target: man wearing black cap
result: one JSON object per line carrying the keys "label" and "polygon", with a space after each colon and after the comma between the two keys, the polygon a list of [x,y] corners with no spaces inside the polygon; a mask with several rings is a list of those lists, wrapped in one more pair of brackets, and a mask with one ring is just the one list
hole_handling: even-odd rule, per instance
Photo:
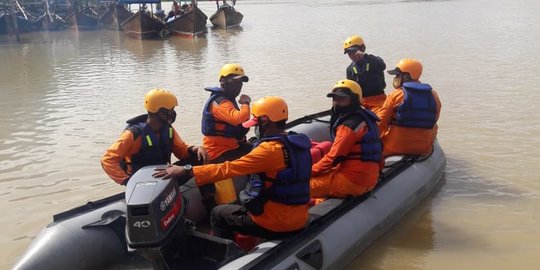
{"label": "man wearing black cap", "polygon": [[384,60],[377,56],[365,53],[366,47],[363,39],[359,36],[353,35],[344,42],[344,54],[348,54],[352,62],[347,68],[346,74],[347,79],[356,81],[361,86],[363,93],[363,97],[361,101],[362,106],[376,112],[382,107],[386,97],[384,90],[386,85],[384,77],[384,71],[386,67]]}

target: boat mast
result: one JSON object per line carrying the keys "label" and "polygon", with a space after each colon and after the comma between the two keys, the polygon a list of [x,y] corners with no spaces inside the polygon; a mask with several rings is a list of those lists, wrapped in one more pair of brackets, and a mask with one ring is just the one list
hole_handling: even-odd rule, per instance
{"label": "boat mast", "polygon": [[43,0],[45,7],[45,12],[49,19],[50,24],[51,23],[53,22],[53,18],[50,12],[50,8],[49,1],[47,0]]}

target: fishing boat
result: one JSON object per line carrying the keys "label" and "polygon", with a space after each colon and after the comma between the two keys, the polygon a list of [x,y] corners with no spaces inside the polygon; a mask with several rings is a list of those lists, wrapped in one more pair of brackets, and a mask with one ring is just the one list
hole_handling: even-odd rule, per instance
{"label": "fishing boat", "polygon": [[[100,269],[122,262],[123,267],[127,257],[149,258],[155,268],[184,269],[334,269],[343,267],[390,228],[434,189],[442,178],[446,164],[446,157],[439,144],[435,141],[433,152],[428,156],[421,157],[403,156],[388,157],[378,185],[373,191],[362,196],[343,199],[331,198],[310,208],[310,222],[303,231],[292,237],[279,240],[263,241],[250,250],[242,250],[235,242],[210,235],[206,225],[208,216],[193,178],[180,188],[174,180],[160,180],[152,177],[155,166],[141,168],[128,182],[125,192],[55,215],[52,223],[42,230],[16,264],[13,269]],[[329,111],[299,118],[288,124],[288,130],[304,133],[315,141],[329,140]],[[246,181],[244,177],[234,179],[236,183]]]}
{"label": "fishing boat", "polygon": [[106,8],[106,9],[99,19],[100,27],[104,29],[117,30],[121,30],[121,23],[129,18],[134,13],[127,9],[125,5],[114,2],[108,2]]}
{"label": "fishing boat", "polygon": [[162,30],[164,29],[164,25],[162,21],[151,13],[153,12],[146,9],[146,4],[156,4],[160,3],[160,0],[121,0],[117,2],[120,4],[140,4],[140,9],[135,13],[121,23],[121,27],[128,36],[133,38],[142,39],[153,39],[162,37]]}
{"label": "fishing boat", "polygon": [[183,5],[179,15],[172,18],[166,22],[166,27],[170,34],[180,36],[185,36],[190,37],[200,35],[206,33],[207,30],[206,25],[208,17],[197,7],[197,2],[192,0],[190,5]]}
{"label": "fishing boat", "polygon": [[31,32],[39,28],[35,21],[35,17],[30,14],[20,5],[18,1],[14,1],[13,9],[8,8],[6,1],[3,6],[0,12],[0,34],[9,34],[24,33]]}
{"label": "fishing boat", "polygon": [[[44,0],[42,4],[36,3],[27,3],[27,5],[34,4],[32,8],[36,14],[42,14],[40,15],[36,15],[34,20],[37,30],[54,31],[63,30],[67,28],[68,24],[59,14],[55,13],[56,9],[52,10],[51,11],[50,0]],[[60,6],[58,6],[58,10],[62,10],[61,6],[68,6],[64,2],[63,4],[55,3]]]}
{"label": "fishing boat", "polygon": [[55,31],[62,30],[66,29],[67,25],[67,22],[59,16],[57,14],[44,12],[41,16],[37,18],[35,23],[38,25],[39,29],[47,31]]}
{"label": "fishing boat", "polygon": [[[4,13],[0,13],[0,34],[8,34],[15,33],[15,27],[13,22],[12,15]],[[19,33],[24,33],[33,31],[34,27],[34,24],[28,20],[23,17],[17,16],[17,25]]]}
{"label": "fishing boat", "polygon": [[216,27],[221,28],[229,28],[239,26],[243,19],[243,14],[238,11],[232,6],[226,3],[221,5],[218,9],[210,18],[211,23]]}
{"label": "fishing boat", "polygon": [[70,25],[71,29],[82,31],[89,31],[98,29],[98,17],[79,12],[76,13],[71,15],[70,15],[66,18],[66,22]]}
{"label": "fishing boat", "polygon": [[68,10],[68,15],[65,20],[73,30],[84,31],[89,31],[98,29],[99,26],[98,21],[98,13],[91,6],[87,5],[81,8],[80,8],[79,4],[79,0],[67,0]]}

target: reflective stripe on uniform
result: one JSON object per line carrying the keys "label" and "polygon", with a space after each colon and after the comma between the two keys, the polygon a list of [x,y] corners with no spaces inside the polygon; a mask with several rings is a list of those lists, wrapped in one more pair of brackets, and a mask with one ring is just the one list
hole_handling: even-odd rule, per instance
{"label": "reflective stripe on uniform", "polygon": [[146,139],[148,144],[148,146],[152,146],[152,141],[150,135],[146,135]]}

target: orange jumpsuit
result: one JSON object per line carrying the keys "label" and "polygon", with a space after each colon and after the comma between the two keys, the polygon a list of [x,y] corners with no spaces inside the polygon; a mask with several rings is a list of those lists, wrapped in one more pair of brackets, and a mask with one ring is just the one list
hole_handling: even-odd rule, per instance
{"label": "orange jumpsuit", "polygon": [[381,110],[385,101],[386,97],[385,93],[380,95],[373,96],[367,97],[363,97],[361,100],[361,104],[363,107],[368,109],[377,114],[377,112]]}
{"label": "orange jumpsuit", "polygon": [[[208,152],[210,163],[216,163],[225,160],[235,159],[243,155],[251,150],[251,145],[248,145],[244,138],[243,142],[245,145],[240,146],[240,141],[236,138],[221,136],[211,136],[205,135],[202,142],[203,146]],[[220,102],[214,101],[210,106],[211,112],[215,120],[227,123],[234,126],[237,126],[248,120],[250,116],[250,109],[248,104],[240,104],[240,110],[236,109],[234,105],[230,100],[225,99]],[[219,204],[226,203],[230,203],[236,200],[236,196],[234,184],[231,179],[225,179],[214,186],[208,186],[201,188],[201,193],[205,196],[210,196],[214,197],[215,202]],[[215,129],[223,132],[225,129],[225,123],[215,123]],[[230,153],[220,158],[226,152]],[[208,207],[212,207],[210,204]]]}
{"label": "orange jumpsuit", "polygon": [[[392,123],[395,119],[396,115],[395,115],[397,107],[404,102],[404,92],[400,87],[388,95],[382,109],[377,114],[381,120],[379,123],[379,127],[384,148],[383,153],[384,156],[411,154],[424,155],[431,153],[433,147],[433,143],[437,133],[438,128],[437,125],[430,129],[405,127],[398,126]],[[436,119],[439,118],[441,107],[441,102],[436,92],[432,89],[436,104]]]}
{"label": "orange jumpsuit", "polygon": [[[215,182],[217,180],[238,176],[264,172],[266,176],[272,179],[276,178],[278,172],[286,168],[285,159],[283,152],[284,145],[278,141],[264,141],[256,147],[248,154],[234,161],[229,161],[219,164],[210,164],[193,167],[193,172],[197,185],[202,185]],[[269,200],[264,206],[264,212],[257,216],[250,214],[250,216],[257,225],[274,232],[284,232],[295,231],[301,229],[306,225],[308,218],[308,204],[302,205],[288,205]],[[271,182],[265,181],[267,187],[271,187]]]}
{"label": "orange jumpsuit", "polygon": [[[241,104],[238,111],[230,100],[225,100],[220,103],[214,102],[211,106],[211,111],[215,119],[228,123],[235,126],[242,124],[244,122],[249,120],[250,114],[249,104]],[[203,147],[207,150],[210,160],[213,160],[217,158],[225,152],[235,149],[239,147],[239,142],[236,138],[232,138],[220,136],[203,136]],[[224,124],[216,123],[216,130],[224,130]]]}
{"label": "orange jumpsuit", "polygon": [[[101,158],[101,163],[104,170],[117,184],[125,184],[125,181],[134,173],[130,165],[131,161],[131,156],[139,152],[141,148],[142,140],[142,136],[138,136],[135,140],[132,132],[126,129],[120,136],[118,140],[109,147]],[[173,134],[172,153],[179,159],[181,159],[189,157],[188,146],[180,137],[173,127]],[[127,172],[122,168],[121,163],[125,161],[127,165]]]}
{"label": "orange jumpsuit", "polygon": [[[320,198],[329,196],[334,197],[345,197],[351,195],[356,196],[367,192],[374,188],[377,182],[379,175],[379,162],[368,162],[357,159],[345,159],[349,156],[356,155],[362,151],[360,144],[357,144],[367,132],[367,126],[364,121],[354,130],[345,125],[338,126],[336,132],[336,136],[330,150],[320,161],[313,165],[312,170],[312,177],[310,181],[310,190],[312,198]],[[336,166],[333,165],[337,158],[346,158]]]}

